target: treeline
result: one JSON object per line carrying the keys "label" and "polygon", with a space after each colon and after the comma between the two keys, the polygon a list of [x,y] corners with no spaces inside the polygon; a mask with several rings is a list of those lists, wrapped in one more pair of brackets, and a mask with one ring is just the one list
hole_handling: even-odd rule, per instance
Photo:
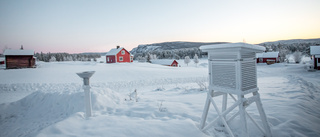
{"label": "treeline", "polygon": [[42,53],[36,53],[35,56],[37,59],[37,60],[46,62],[65,61],[92,61],[92,60],[96,61],[96,58],[100,58],[102,56],[99,54],[78,54],[60,53],[44,53],[40,52]]}
{"label": "treeline", "polygon": [[196,54],[201,58],[203,56],[207,55],[207,53],[205,53],[201,52],[199,48],[185,48],[181,49],[165,50],[156,50],[148,52],[138,53],[137,52],[134,56],[134,60],[138,60],[142,57],[143,57],[147,58],[148,55],[154,55],[158,58],[156,59],[175,59],[180,60],[178,59],[183,59],[187,56],[192,57]]}
{"label": "treeline", "polygon": [[[287,59],[289,55],[293,55],[294,53],[298,53],[302,56],[310,56],[310,46],[315,46],[319,45],[320,47],[320,42],[308,42],[304,43],[272,43],[264,44],[266,43],[258,44],[265,47],[267,52],[275,51],[279,51],[280,59],[281,62],[283,62]],[[144,52],[137,53],[133,56],[135,60],[140,60],[144,58],[147,59],[149,54],[150,55],[155,55],[157,59],[183,59],[187,56],[193,58],[196,53],[200,59],[201,58],[207,56],[207,52],[201,52],[200,48],[194,47],[196,48],[187,48],[168,50],[156,50]]]}

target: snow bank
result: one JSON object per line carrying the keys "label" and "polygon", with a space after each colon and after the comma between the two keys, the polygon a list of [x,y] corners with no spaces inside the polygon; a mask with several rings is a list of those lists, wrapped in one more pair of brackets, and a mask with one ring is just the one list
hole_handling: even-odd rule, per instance
{"label": "snow bank", "polygon": [[[41,130],[46,127],[61,121],[78,112],[84,112],[84,92],[44,92],[38,91],[32,93],[24,98],[18,101],[11,103],[5,103],[0,105],[0,125],[1,129],[0,136],[34,136]],[[103,110],[115,107],[115,105],[120,103],[120,98],[117,93],[111,92],[113,91],[107,89],[105,90],[100,90],[92,93],[92,101],[93,109],[97,111]]]}
{"label": "snow bank", "polygon": [[7,104],[1,104],[0,108],[1,124],[1,131],[0,136],[33,136],[40,130],[50,125],[62,120],[66,118],[70,115],[76,112],[83,111],[83,101],[82,103],[83,98],[80,93],[71,94],[69,93],[51,93],[35,92],[16,102],[11,103]]}
{"label": "snow bank", "polygon": [[127,136],[136,137],[142,137],[146,136],[159,137],[175,137],[180,136],[201,137],[205,137],[206,135],[198,131],[197,126],[190,120],[176,120],[178,119],[170,120],[146,120],[138,118],[131,118],[124,116],[106,116],[94,117],[89,120],[84,120],[81,115],[77,115],[66,119],[63,123],[59,123],[53,126],[42,131],[38,136],[39,137],[47,136],[45,137],[65,136],[99,136],[122,137],[129,137]]}
{"label": "snow bank", "polygon": [[[183,89],[178,89],[174,88],[163,92],[159,91],[154,92],[142,93],[138,92],[139,98],[139,102],[131,101],[123,101],[127,96],[120,96],[112,97],[109,99],[116,98],[118,103],[112,103],[117,107],[106,107],[108,104],[101,95],[92,98],[101,98],[99,99],[95,99],[97,104],[93,106],[94,116],[86,120],[83,113],[79,112],[60,122],[46,128],[39,133],[38,136],[113,136],[124,136],[122,137],[131,136],[135,137],[146,136],[157,136],[161,137],[166,136],[172,137],[177,136],[192,136],[203,137],[207,136],[198,129],[198,122],[200,119],[201,111],[202,107],[197,104],[193,105],[189,103],[184,103],[179,100],[175,100],[175,98],[170,98],[169,96],[178,94],[184,98],[186,98],[181,100],[191,100],[194,96],[191,95],[202,96],[204,92],[200,92],[196,93],[190,92],[186,94]],[[160,111],[159,107],[160,102],[162,103],[162,107],[167,109],[164,111]],[[188,112],[194,108],[198,109],[198,113]],[[110,97],[115,95],[108,94],[104,94]],[[119,100],[115,97],[124,97]]]}

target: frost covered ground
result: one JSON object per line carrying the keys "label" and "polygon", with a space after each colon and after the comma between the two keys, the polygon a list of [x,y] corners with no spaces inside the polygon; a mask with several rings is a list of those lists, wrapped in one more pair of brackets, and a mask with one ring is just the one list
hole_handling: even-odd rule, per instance
{"label": "frost covered ground", "polygon": [[[224,136],[222,132],[216,132],[213,128],[204,133],[198,129],[206,97],[206,90],[201,90],[199,84],[207,85],[207,61],[203,58],[196,68],[192,62],[187,68],[182,59],[178,62],[183,66],[177,68],[138,62],[119,64],[108,64],[92,62],[54,62],[50,63],[38,62],[38,67],[34,69],[18,69],[8,70],[0,69],[0,137],[34,136],[110,136],[121,137],[131,136],[135,137],[148,136],[156,137],[181,136],[195,137]],[[309,137],[320,136],[320,71],[314,72],[307,72],[302,64],[280,64],[270,65],[258,64],[258,84],[262,102],[274,136],[278,137],[289,136],[304,136]],[[84,71],[97,71],[90,80],[92,94],[93,116],[88,119],[85,118],[84,95],[82,88],[82,81],[75,73]],[[250,136],[263,136],[252,123],[248,122]],[[259,122],[257,107],[253,105],[247,108],[248,112]],[[137,89],[138,101],[129,101],[128,94]],[[232,131],[238,134],[237,118],[231,124]],[[217,115],[211,107],[208,120],[213,120]],[[221,98],[217,97],[216,101],[221,107]]]}

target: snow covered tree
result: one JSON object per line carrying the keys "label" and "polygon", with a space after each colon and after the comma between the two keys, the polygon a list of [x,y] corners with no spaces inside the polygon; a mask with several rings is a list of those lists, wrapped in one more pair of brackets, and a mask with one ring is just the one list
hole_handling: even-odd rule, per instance
{"label": "snow covered tree", "polygon": [[196,67],[199,62],[199,60],[197,54],[195,54],[193,60],[196,65]]}
{"label": "snow covered tree", "polygon": [[280,58],[280,62],[283,62],[288,59],[287,55],[291,52],[290,51],[286,49],[282,49],[284,50],[280,50],[279,53]]}
{"label": "snow covered tree", "polygon": [[285,61],[286,63],[290,63],[289,62],[290,55],[286,55],[285,58],[284,62]]}
{"label": "snow covered tree", "polygon": [[302,53],[298,51],[297,51],[293,53],[293,56],[295,63],[300,63],[302,58]]}
{"label": "snow covered tree", "polygon": [[150,63],[151,61],[152,60],[157,60],[157,55],[155,54],[148,54],[147,57],[150,56]]}
{"label": "snow covered tree", "polygon": [[151,62],[151,55],[148,53],[146,56],[146,62],[152,63]]}
{"label": "snow covered tree", "polygon": [[157,55],[155,54],[153,54],[152,57],[152,59],[156,60],[157,59]]}
{"label": "snow covered tree", "polygon": [[138,62],[145,62],[146,61],[145,58],[146,57],[138,56],[137,58]]}
{"label": "snow covered tree", "polygon": [[185,64],[187,64],[187,67],[189,62],[190,64],[190,57],[188,56],[186,56],[184,60]]}
{"label": "snow covered tree", "polygon": [[176,54],[174,54],[174,59],[175,59],[179,60],[180,58],[180,56]]}
{"label": "snow covered tree", "polygon": [[67,56],[66,59],[66,61],[73,61],[73,60],[72,56]]}
{"label": "snow covered tree", "polygon": [[56,60],[57,59],[53,56],[52,55],[49,61],[50,62],[55,62]]}

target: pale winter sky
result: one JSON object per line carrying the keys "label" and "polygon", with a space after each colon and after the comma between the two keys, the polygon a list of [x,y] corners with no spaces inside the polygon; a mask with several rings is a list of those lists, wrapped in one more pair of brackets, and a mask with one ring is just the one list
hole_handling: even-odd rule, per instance
{"label": "pale winter sky", "polygon": [[241,42],[244,40],[248,43],[255,44],[263,42],[290,39],[297,39],[320,38],[320,0],[206,0],[98,0],[0,0],[0,54],[5,47],[13,49],[19,49],[22,44],[25,49],[32,49],[38,52],[67,52],[71,53],[90,52],[106,52],[119,45],[130,50],[140,44],[147,44],[163,42],[176,41],[211,42]]}

